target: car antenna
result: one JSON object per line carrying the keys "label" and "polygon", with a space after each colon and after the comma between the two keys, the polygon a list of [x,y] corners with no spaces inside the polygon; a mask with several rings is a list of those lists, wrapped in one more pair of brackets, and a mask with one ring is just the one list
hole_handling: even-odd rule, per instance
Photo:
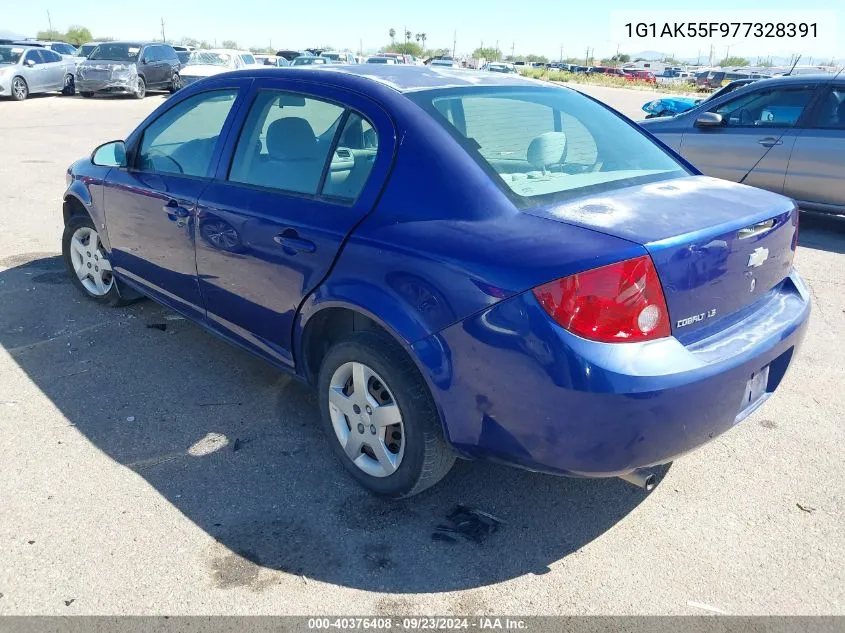
{"label": "car antenna", "polygon": [[800,60],[802,56],[800,53],[796,58],[792,66],[789,71],[783,76],[790,76],[794,70]]}

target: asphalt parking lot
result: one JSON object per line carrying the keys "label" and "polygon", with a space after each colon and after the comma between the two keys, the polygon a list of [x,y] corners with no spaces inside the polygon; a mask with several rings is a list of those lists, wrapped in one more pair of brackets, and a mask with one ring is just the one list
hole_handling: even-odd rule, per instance
{"label": "asphalt parking lot", "polygon": [[[491,464],[460,462],[438,488],[401,503],[381,502],[360,490],[333,459],[318,427],[316,401],[306,387],[148,301],[121,309],[104,308],[83,299],[64,271],[60,255],[61,203],[66,167],[101,142],[123,137],[165,98],[156,94],[144,100],[34,97],[24,103],[0,103],[0,614],[523,614],[845,614],[845,342],[845,219],[804,215],[797,264],[812,288],[815,306],[805,345],[776,396],[738,427],[660,471],[661,482],[649,496],[621,480],[572,480],[534,474]],[[434,541],[431,533],[457,503],[473,506],[499,517],[503,526],[482,543]],[[639,91],[583,87],[632,117],[649,95]]]}

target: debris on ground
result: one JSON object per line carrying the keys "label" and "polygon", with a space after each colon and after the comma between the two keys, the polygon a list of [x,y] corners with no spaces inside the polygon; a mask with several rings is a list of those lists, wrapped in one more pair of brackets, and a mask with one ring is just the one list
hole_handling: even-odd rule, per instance
{"label": "debris on ground", "polygon": [[480,544],[489,536],[497,531],[502,521],[490,514],[481,510],[458,504],[447,516],[448,523],[438,525],[435,531],[432,535],[432,539],[437,541],[456,542],[456,535],[476,543]]}
{"label": "debris on ground", "polygon": [[728,615],[728,612],[717,607],[703,603],[698,602],[694,601],[687,601],[688,606],[723,615]]}
{"label": "debris on ground", "polygon": [[804,512],[808,513],[812,513],[817,509],[815,508],[810,506],[806,506],[799,503],[795,503],[797,507]]}
{"label": "debris on ground", "polygon": [[128,416],[126,419],[127,422],[133,422],[136,420],[135,416]]}
{"label": "debris on ground", "polygon": [[35,544],[35,540],[28,540],[27,543],[31,545],[34,544]]}
{"label": "debris on ground", "polygon": [[146,325],[147,329],[154,329],[162,331],[166,331],[167,327],[167,323],[152,323],[154,324],[150,324]]}
{"label": "debris on ground", "polygon": [[75,599],[71,598],[72,599],[64,600],[64,602],[66,606],[70,606],[74,601],[75,603]]}

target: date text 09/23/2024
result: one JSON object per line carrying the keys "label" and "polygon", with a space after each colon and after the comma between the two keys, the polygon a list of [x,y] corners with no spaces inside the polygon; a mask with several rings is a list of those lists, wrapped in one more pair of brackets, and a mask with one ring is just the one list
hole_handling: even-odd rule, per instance
{"label": "date text 09/23/2024", "polygon": [[528,623],[521,618],[499,617],[486,617],[405,617],[401,618],[379,617],[317,617],[308,619],[308,629],[320,631],[337,630],[456,630],[528,630]]}

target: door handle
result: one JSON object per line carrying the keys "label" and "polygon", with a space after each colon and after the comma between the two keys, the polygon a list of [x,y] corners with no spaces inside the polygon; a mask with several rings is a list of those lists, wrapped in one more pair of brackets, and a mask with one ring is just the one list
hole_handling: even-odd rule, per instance
{"label": "door handle", "polygon": [[316,244],[308,240],[302,239],[294,229],[287,229],[273,238],[274,242],[281,246],[286,254],[290,255],[294,255],[298,252],[309,253],[313,253],[316,249]]}
{"label": "door handle", "polygon": [[163,206],[163,210],[167,213],[169,219],[175,222],[178,227],[184,227],[187,223],[187,221],[191,214],[189,210],[181,206],[174,200],[169,200],[166,205]]}
{"label": "door handle", "polygon": [[756,141],[762,146],[770,148],[776,145],[782,145],[783,141],[778,138],[772,137],[767,137]]}

